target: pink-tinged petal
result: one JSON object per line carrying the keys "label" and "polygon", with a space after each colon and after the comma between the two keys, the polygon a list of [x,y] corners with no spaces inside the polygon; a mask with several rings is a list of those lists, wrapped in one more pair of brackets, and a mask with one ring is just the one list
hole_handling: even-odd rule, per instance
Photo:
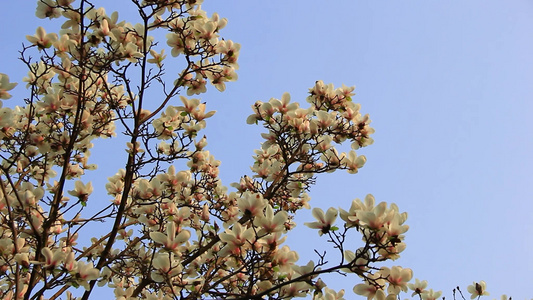
{"label": "pink-tinged petal", "polygon": [[304,225],[312,229],[319,229],[323,228],[323,224],[319,222],[305,222]]}
{"label": "pink-tinged petal", "polygon": [[183,230],[176,236],[174,241],[177,243],[182,244],[187,241],[188,241],[191,236],[190,232],[187,230]]}
{"label": "pink-tinged petal", "polygon": [[354,293],[355,293],[362,296],[366,296],[368,300],[372,299],[374,296],[377,290],[376,287],[368,284],[357,284],[353,289]]}
{"label": "pink-tinged petal", "polygon": [[42,249],[41,252],[45,258],[45,265],[47,266],[51,265],[53,260],[53,256],[52,251],[48,248],[46,247]]}
{"label": "pink-tinged petal", "polygon": [[338,212],[335,208],[331,207],[327,210],[326,214],[325,221],[326,224],[330,225],[334,223],[338,214]]}
{"label": "pink-tinged petal", "polygon": [[167,239],[168,239],[167,235],[164,234],[159,232],[151,232],[150,234],[150,238],[157,243],[160,244],[165,245],[163,244],[167,243]]}
{"label": "pink-tinged petal", "polygon": [[323,210],[319,208],[313,208],[312,213],[313,217],[317,219],[318,221],[323,222],[325,221],[325,216]]}

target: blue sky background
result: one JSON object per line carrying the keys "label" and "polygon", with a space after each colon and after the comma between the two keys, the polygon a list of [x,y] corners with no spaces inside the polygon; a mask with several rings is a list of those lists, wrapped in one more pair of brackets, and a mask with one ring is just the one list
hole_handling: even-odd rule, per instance
{"label": "blue sky background", "polygon": [[[209,109],[219,111],[207,124],[208,149],[222,162],[221,177],[226,186],[238,180],[241,175],[250,174],[253,150],[259,148],[261,128],[244,123],[254,101],[280,97],[285,92],[290,92],[293,100],[304,103],[307,91],[316,80],[357,86],[354,100],[362,105],[362,112],[370,114],[375,130],[375,144],[357,152],[367,156],[367,163],[356,176],[341,172],[320,177],[311,194],[313,207],[349,207],[352,199],[373,193],[377,201],[396,202],[401,210],[409,213],[406,249],[394,264],[412,268],[416,278],[429,280],[429,287],[444,291],[443,296],[452,300],[452,289],[458,285],[466,292],[466,287],[474,281],[485,280],[492,300],[505,293],[516,299],[530,298],[533,281],[533,190],[533,103],[533,2],[524,0],[498,1],[487,0],[323,1],[253,1],[205,1],[203,7],[208,13],[217,12],[230,21],[221,36],[242,44],[238,82],[228,84],[226,92],[219,93],[213,89],[202,97]],[[16,105],[26,95],[22,81],[27,72],[16,58],[26,35],[33,35],[38,25],[52,31],[55,23],[35,18],[35,1],[19,1],[6,3],[0,12],[1,38],[0,72],[9,74],[12,81],[20,82],[6,106]],[[96,189],[104,189],[105,179],[120,169],[124,147],[111,140],[101,143],[102,150],[93,149],[93,159],[101,168],[89,175]],[[311,212],[306,210],[297,219],[298,229],[290,235],[287,244],[300,252],[302,265],[313,257],[313,248],[328,249],[315,231],[306,228],[302,222],[312,221]],[[340,278],[326,282],[335,289],[346,288],[346,299],[356,298],[351,289],[357,282],[355,277]],[[93,1],[112,10],[121,9],[121,20],[133,11],[126,8],[127,1],[114,1],[110,4]],[[355,250],[359,244],[358,236],[353,242]]]}

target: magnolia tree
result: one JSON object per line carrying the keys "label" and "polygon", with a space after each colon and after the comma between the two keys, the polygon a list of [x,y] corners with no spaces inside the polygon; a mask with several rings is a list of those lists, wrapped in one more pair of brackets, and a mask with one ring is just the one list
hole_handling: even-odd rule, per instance
{"label": "magnolia tree", "polygon": [[[427,288],[427,282],[416,280],[412,285],[413,271],[399,266],[385,266],[384,262],[397,259],[405,248],[406,216],[395,204],[377,203],[371,195],[355,200],[347,210],[333,208],[312,210],[316,221],[305,224],[318,232],[338,255],[333,260],[318,252],[315,261],[297,265],[298,254],[285,245],[286,233],[294,228],[293,218],[300,209],[309,207],[308,189],[315,183],[316,174],[344,170],[356,174],[366,161],[354,151],[339,153],[335,147],[348,142],[354,150],[372,144],[370,118],[359,113],[360,106],[352,101],[354,87],[334,87],[318,80],[310,90],[305,109],[287,95],[254,104],[246,122],[263,126],[267,132],[262,134],[264,141],[253,157],[250,176],[244,176],[228,190],[219,180],[219,163],[206,148],[206,137],[199,134],[214,113],[193,96],[204,93],[209,84],[224,92],[226,82],[235,80],[240,45],[219,36],[227,21],[216,14],[209,16],[200,8],[201,0],[132,0],[142,23],[133,25],[85,0],[40,0],[35,14],[40,18],[64,19],[59,33],[48,33],[40,26],[21,51],[21,59],[28,69],[28,75],[24,80],[29,94],[22,106],[0,107],[0,297],[6,299],[88,299],[97,286],[112,288],[117,299],[286,299],[310,295],[315,299],[343,299],[344,291],[329,290],[320,274],[335,273],[354,277],[354,292],[370,299],[394,299],[410,288],[413,295],[423,299],[437,299],[442,294]],[[95,139],[115,137],[118,130],[127,141],[115,151],[124,155],[125,165],[102,187],[93,187],[88,170],[96,169],[89,156]],[[15,86],[5,74],[0,74],[0,98],[6,100]],[[487,294],[484,281],[467,287],[473,298]],[[93,236],[93,225],[104,221],[110,230],[102,236]],[[109,202],[93,200],[93,188],[106,189]],[[179,71],[164,68],[168,59],[178,60],[182,67]],[[360,244],[345,242],[348,235],[360,235]]]}

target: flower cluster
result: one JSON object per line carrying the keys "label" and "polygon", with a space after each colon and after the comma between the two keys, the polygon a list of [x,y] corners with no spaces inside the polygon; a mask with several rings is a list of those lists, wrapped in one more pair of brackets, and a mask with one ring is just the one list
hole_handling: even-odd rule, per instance
{"label": "flower cluster", "polygon": [[[132,24],[119,20],[118,13],[109,14],[86,0],[38,0],[36,17],[63,20],[59,33],[49,33],[39,26],[34,34],[26,37],[29,43],[21,50],[21,59],[29,69],[25,82],[30,94],[24,105],[11,108],[0,106],[0,151],[2,156],[0,175],[0,229],[2,276],[0,280],[0,297],[42,296],[58,286],[64,286],[59,292],[66,292],[69,286],[84,286],[88,296],[97,280],[99,286],[108,285],[114,288],[117,297],[140,295],[151,297],[158,294],[151,290],[170,276],[182,276],[182,258],[198,240],[189,241],[193,232],[215,234],[213,228],[204,232],[213,212],[236,209],[236,197],[229,197],[218,181],[218,162],[204,149],[205,139],[196,139],[197,133],[205,127],[205,120],[215,113],[206,111],[206,105],[195,99],[181,98],[184,106],[169,106],[168,102],[183,91],[190,95],[205,92],[207,81],[222,91],[226,82],[235,80],[240,45],[219,37],[219,31],[227,22],[214,13],[210,18],[200,7],[201,1],[135,1],[141,14],[142,23]],[[97,167],[89,161],[94,139],[115,137],[116,120],[130,138],[126,145],[126,155],[129,159],[125,169],[112,176],[105,187],[112,200],[95,215],[85,213],[86,206],[102,205],[92,202],[94,186],[82,177]],[[169,88],[165,83],[165,52],[149,33],[154,30],[166,31],[171,54],[184,56],[184,71],[176,74],[175,84]],[[79,233],[93,223],[112,218],[119,220],[109,234],[81,241],[84,247],[76,246]],[[144,176],[142,171],[176,159],[186,159],[190,171],[175,172],[172,166],[165,172],[157,167]],[[11,99],[10,91],[18,84],[11,83],[7,75],[0,73],[0,99]],[[147,101],[149,88],[159,83],[164,96],[157,107]],[[133,278],[142,278],[145,274],[152,274],[153,286],[137,291],[132,287]],[[222,220],[233,219],[220,213],[214,213]],[[180,43],[188,46],[181,50],[175,47]],[[192,264],[185,272],[191,272],[196,264]],[[190,206],[192,199],[197,201],[196,206]]]}
{"label": "flower cluster", "polygon": [[[355,174],[366,162],[365,156],[359,156],[353,150],[348,153],[339,153],[334,145],[349,141],[354,149],[370,145],[373,141],[370,135],[375,131],[369,126],[370,122],[369,116],[362,116],[359,111],[360,106],[352,102],[353,89],[345,86],[335,89],[332,84],[326,85],[321,81],[317,81],[314,87],[310,89],[310,95],[307,99],[311,106],[305,109],[300,107],[299,103],[291,103],[289,94],[285,93],[280,100],[273,98],[266,102],[257,101],[252,107],[255,113],[248,117],[247,123],[252,124],[261,122],[268,132],[261,135],[265,140],[260,150],[256,150],[255,162],[252,167],[254,181],[249,184],[240,184],[239,189],[266,193],[271,200],[285,210],[293,212],[303,207],[308,207],[308,197],[305,192],[315,180],[314,175],[318,173],[333,172],[341,168]],[[269,186],[277,187],[269,190]],[[283,182],[283,186],[278,185]]]}
{"label": "flower cluster", "polygon": [[[425,280],[408,283],[413,277],[412,270],[398,266],[383,266],[385,262],[397,259],[405,248],[406,216],[395,204],[376,203],[373,196],[354,200],[349,210],[312,208],[316,221],[304,224],[326,237],[340,257],[340,261],[331,263],[325,252],[305,265],[298,265],[299,254],[285,244],[287,233],[295,227],[294,216],[301,208],[310,208],[308,191],[316,182],[317,174],[345,170],[352,175],[365,165],[366,158],[354,151],[373,143],[369,116],[360,114],[360,105],[353,102],[354,88],[345,86],[338,88],[318,80],[309,91],[306,109],[291,100],[288,92],[278,99],[255,103],[246,123],[260,124],[266,129],[261,147],[254,152],[250,176],[244,175],[228,190],[219,179],[220,163],[208,149],[207,137],[200,134],[214,113],[204,101],[185,97],[205,93],[209,84],[224,92],[226,83],[237,79],[239,44],[222,38],[220,34],[228,21],[215,13],[210,17],[201,9],[202,0],[131,0],[140,16],[139,25],[121,21],[117,12],[109,13],[87,0],[38,0],[36,17],[63,20],[59,33],[47,33],[42,26],[28,37],[20,58],[30,71],[24,79],[29,95],[21,106],[0,107],[0,299],[88,299],[95,288],[107,286],[112,289],[117,299],[285,299],[313,295],[313,299],[343,299],[345,291],[330,290],[320,276],[326,273],[341,273],[363,281],[353,287],[353,291],[370,299],[393,299],[409,288],[423,300],[438,299],[442,294],[427,288]],[[108,202],[100,192],[105,189],[85,178],[97,167],[90,155],[96,139],[115,138],[118,132],[124,132],[117,140],[125,165],[104,184]],[[0,73],[0,99],[7,100],[16,86],[7,75]],[[487,294],[484,281],[468,286],[473,299]],[[180,62],[181,71],[166,67],[166,53]],[[345,242],[348,233],[362,236],[359,246]],[[104,222],[107,231],[99,236],[92,230]],[[351,145],[351,151],[341,152],[336,149],[344,143]],[[154,36],[165,36],[166,40],[158,42]]]}
{"label": "flower cluster", "polygon": [[[349,273],[355,273],[366,282],[354,286],[354,292],[360,295],[367,296],[370,300],[379,293],[386,293],[390,295],[398,295],[401,291],[407,292],[407,283],[412,279],[412,270],[396,266],[391,268],[382,267],[376,271],[370,264],[397,258],[405,248],[403,233],[407,232],[408,226],[403,224],[407,217],[406,213],[400,213],[397,206],[393,204],[388,208],[386,203],[382,202],[376,205],[373,195],[367,195],[364,203],[358,199],[354,200],[349,211],[341,209],[329,208],[326,214],[319,208],[313,209],[313,215],[318,221],[304,224],[311,228],[318,229],[320,235],[327,234],[340,250],[348,230],[356,230],[360,232],[366,247],[359,248],[355,252],[345,249],[343,263],[348,266],[342,270]],[[340,232],[339,228],[334,224],[339,213],[344,225],[344,232]]]}

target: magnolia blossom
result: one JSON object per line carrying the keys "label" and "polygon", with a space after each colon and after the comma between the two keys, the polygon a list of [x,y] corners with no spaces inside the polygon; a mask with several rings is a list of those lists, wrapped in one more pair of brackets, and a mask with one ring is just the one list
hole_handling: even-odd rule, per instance
{"label": "magnolia blossom", "polygon": [[239,223],[235,223],[231,230],[226,230],[226,232],[220,234],[220,240],[226,243],[226,245],[219,253],[219,255],[224,256],[231,254],[239,255],[243,251],[245,247],[249,246],[249,244],[253,243],[254,237],[254,233],[252,228],[246,228]]}
{"label": "magnolia blossom", "polygon": [[86,264],[82,261],[78,261],[77,268],[77,273],[78,283],[82,286],[87,290],[91,289],[88,283],[88,282],[92,280],[97,279],[99,276],[99,270],[93,267],[92,264]]}
{"label": "magnolia blossom", "polygon": [[70,191],[69,192],[70,195],[77,197],[82,201],[86,201],[91,193],[93,192],[93,187],[91,182],[86,183],[88,184],[82,184],[84,183],[80,181],[76,181],[75,184],[75,189]]}
{"label": "magnolia blossom", "polygon": [[182,269],[180,264],[177,262],[173,253],[158,253],[153,261],[153,267],[157,270],[151,273],[151,277],[154,281],[158,282],[162,282],[165,280],[165,276],[169,276],[171,277],[176,275],[180,273]]}
{"label": "magnolia blossom", "polygon": [[[379,230],[394,217],[394,213],[391,214],[387,209],[387,203],[381,202],[375,207],[370,211],[363,211],[356,215],[357,219],[363,224],[374,230]],[[350,220],[354,221],[355,217],[349,217]]]}
{"label": "magnolia blossom", "polygon": [[31,36],[27,35],[26,37],[29,42],[33,44],[38,46],[39,50],[40,49],[50,48],[55,41],[57,40],[57,34],[53,33],[47,34],[43,27],[38,27],[34,36]]}
{"label": "magnolia blossom", "polygon": [[152,58],[148,59],[147,62],[155,64],[160,68],[163,66],[163,61],[166,57],[165,53],[164,55],[165,49],[162,49],[160,53],[156,52],[153,48],[152,50],[151,48],[150,53],[152,56]]}
{"label": "magnolia blossom", "polygon": [[288,215],[286,211],[280,211],[274,214],[274,211],[271,205],[266,205],[264,216],[260,215],[254,219],[254,225],[262,229],[261,232],[272,233],[276,233],[285,230],[285,223],[288,219]]}
{"label": "magnolia blossom", "polygon": [[374,208],[375,204],[375,199],[373,195],[369,194],[364,198],[364,203],[359,199],[354,199],[348,212],[343,209],[339,209],[341,219],[346,222],[349,227],[359,226],[360,221],[357,215],[360,211],[370,211]]}
{"label": "magnolia blossom", "polygon": [[159,232],[151,232],[150,237],[156,242],[163,245],[166,250],[174,252],[178,250],[178,247],[189,239],[191,235],[188,230],[181,230],[176,236],[176,226],[174,222],[170,222],[167,226],[166,230],[166,234]]}
{"label": "magnolia blossom", "polygon": [[17,83],[10,83],[9,80],[9,76],[5,74],[1,73],[0,74],[0,99],[7,99],[11,98],[11,95],[7,92],[11,90],[15,87],[16,85],[17,87]]}
{"label": "magnolia blossom", "polygon": [[281,297],[286,297],[290,298],[295,297],[302,297],[306,295],[309,288],[309,284],[305,282],[297,282],[285,286],[283,287],[282,288],[280,293]]}
{"label": "magnolia blossom", "polygon": [[477,282],[473,282],[473,284],[468,286],[467,289],[468,291],[471,295],[471,299],[474,299],[480,297],[480,296],[489,295],[489,294],[486,290],[486,282],[482,280],[483,281]]}
{"label": "magnolia blossom", "polygon": [[407,284],[412,278],[413,274],[412,270],[407,268],[403,268],[399,266],[393,266],[392,268],[382,267],[381,272],[386,278],[389,284],[389,286],[387,290],[389,294],[395,294],[397,295],[400,291],[407,292],[408,287]]}
{"label": "magnolia blossom", "polygon": [[337,292],[327,287],[323,287],[325,288],[319,292],[314,298],[314,300],[341,300],[345,299],[343,297],[345,293],[344,289]]}
{"label": "magnolia blossom", "polygon": [[253,217],[262,214],[263,210],[267,203],[263,198],[261,194],[252,194],[247,192],[242,197],[237,200],[238,205],[240,210],[244,212],[244,213]]}
{"label": "magnolia blossom", "polygon": [[336,209],[331,207],[327,211],[325,215],[323,210],[319,208],[313,208],[312,213],[317,220],[316,222],[309,222],[303,224],[314,229],[320,229],[319,234],[320,235],[327,233],[331,230],[332,224],[335,222],[338,212]]}
{"label": "magnolia blossom", "polygon": [[433,289],[429,289],[429,290],[423,292],[422,295],[422,299],[425,300],[436,300],[440,298],[442,294],[442,292],[440,291],[435,292]]}
{"label": "magnolia blossom", "polygon": [[374,298],[376,294],[380,287],[374,284],[366,283],[362,283],[354,286],[353,291],[355,293],[362,296],[366,296],[368,300],[370,300]]}
{"label": "magnolia blossom", "polygon": [[412,297],[418,294],[419,295],[420,295],[426,291],[425,289],[427,288],[428,283],[426,280],[420,281],[417,277],[415,280],[415,283],[409,283],[408,285],[409,289],[413,290],[413,292],[411,295]]}
{"label": "magnolia blossom", "polygon": [[294,264],[298,261],[299,257],[298,253],[292,250],[287,246],[286,245],[282,247],[276,252],[272,261],[275,266],[279,268],[279,272],[280,271],[285,273],[288,272],[293,268]]}
{"label": "magnolia blossom", "polygon": [[357,155],[355,151],[350,151],[347,157],[344,157],[344,163],[346,164],[349,173],[353,174],[357,173],[359,168],[363,167],[366,162],[366,158],[364,155],[358,156]]}
{"label": "magnolia blossom", "polygon": [[181,54],[186,50],[190,49],[194,47],[194,40],[190,38],[186,38],[184,42],[183,38],[179,35],[174,33],[170,33],[166,35],[167,41],[167,45],[171,47],[172,47],[171,54],[174,58]]}
{"label": "magnolia blossom", "polygon": [[42,19],[47,18],[51,19],[60,17],[61,13],[60,9],[56,8],[56,3],[53,3],[56,1],[50,0],[43,0],[39,2],[38,1],[37,6],[36,12],[35,14],[37,17]]}
{"label": "magnolia blossom", "polygon": [[48,248],[44,247],[41,252],[45,258],[45,260],[44,267],[53,269],[63,261],[65,257],[65,253],[60,250],[61,249],[56,249],[53,251]]}
{"label": "magnolia blossom", "polygon": [[[353,265],[351,268],[343,269],[343,271],[348,272],[353,272],[359,274],[360,274],[369,269],[368,265],[369,265],[368,255],[357,255],[353,251],[347,250],[344,253],[344,257],[347,262],[349,262]],[[360,254],[362,252],[360,248],[357,252]]]}

